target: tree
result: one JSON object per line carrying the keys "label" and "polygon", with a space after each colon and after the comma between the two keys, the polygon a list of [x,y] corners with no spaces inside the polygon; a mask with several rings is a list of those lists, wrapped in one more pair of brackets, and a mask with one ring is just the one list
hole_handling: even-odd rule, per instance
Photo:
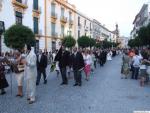
{"label": "tree", "polygon": [[83,48],[89,47],[90,45],[90,38],[87,36],[82,36],[79,38],[78,38],[77,42],[78,40],[78,45]]}
{"label": "tree", "polygon": [[112,47],[112,46],[111,42],[110,42],[106,40],[104,40],[103,43],[103,48],[108,48]]}
{"label": "tree", "polygon": [[[143,45],[147,45],[148,44],[147,40],[148,42],[148,28],[146,27],[141,27],[139,31],[136,33],[138,33],[138,37],[135,38],[136,43],[138,44],[138,40],[140,40],[142,42],[139,44]],[[137,40],[137,38],[138,38],[138,39]]]}
{"label": "tree", "polygon": [[128,42],[128,46],[132,48],[135,47],[136,47],[135,39],[130,39]]}
{"label": "tree", "polygon": [[62,40],[62,44],[66,47],[70,48],[74,46],[75,46],[76,42],[76,40],[71,36],[67,36]]}
{"label": "tree", "polygon": [[97,42],[95,45],[96,48],[102,48],[102,42]]}
{"label": "tree", "polygon": [[91,38],[89,38],[89,44],[90,48],[95,46],[96,42],[95,39]]}
{"label": "tree", "polygon": [[14,25],[7,29],[5,33],[4,34],[4,42],[6,45],[6,46],[14,49],[21,50],[26,46],[24,45],[29,45],[34,46],[35,44],[35,38],[34,34],[31,29],[25,26],[21,25],[17,25],[19,24],[15,25]]}
{"label": "tree", "polygon": [[147,46],[148,44],[150,48],[150,22],[147,27]]}

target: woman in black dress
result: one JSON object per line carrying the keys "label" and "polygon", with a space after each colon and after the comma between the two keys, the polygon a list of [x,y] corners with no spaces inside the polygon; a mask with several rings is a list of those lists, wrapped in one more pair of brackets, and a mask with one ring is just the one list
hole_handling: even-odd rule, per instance
{"label": "woman in black dress", "polygon": [[1,93],[0,94],[3,95],[6,93],[4,88],[7,88],[9,86],[7,81],[5,77],[5,72],[4,74],[5,69],[3,64],[1,60],[0,62],[0,87]]}

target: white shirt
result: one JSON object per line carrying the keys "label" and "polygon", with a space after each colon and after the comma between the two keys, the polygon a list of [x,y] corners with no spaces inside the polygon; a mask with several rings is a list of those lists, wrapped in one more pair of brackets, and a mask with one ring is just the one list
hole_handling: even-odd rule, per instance
{"label": "white shirt", "polygon": [[91,62],[92,59],[90,55],[83,55],[83,57],[85,65],[91,65],[92,61]]}
{"label": "white shirt", "polygon": [[132,60],[133,62],[133,66],[136,67],[140,67],[141,62],[140,62],[142,58],[141,56],[135,55],[135,57],[134,55]]}

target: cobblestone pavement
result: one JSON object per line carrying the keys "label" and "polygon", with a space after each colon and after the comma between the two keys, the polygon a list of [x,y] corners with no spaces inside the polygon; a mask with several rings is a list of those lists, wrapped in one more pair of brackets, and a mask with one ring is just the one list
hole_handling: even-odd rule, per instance
{"label": "cobblestone pavement", "polygon": [[[0,113],[133,113],[134,110],[149,110],[150,112],[150,85],[143,88],[139,87],[139,83],[137,81],[128,79],[127,80],[123,79],[120,79],[120,72],[121,58],[117,56],[117,57],[113,58],[113,61],[108,61],[104,67],[99,67],[95,70],[95,74],[93,74],[88,82],[84,80],[85,78],[83,74],[83,86],[81,87],[73,87],[74,82],[73,78],[69,79],[69,85],[65,86],[60,86],[61,81],[61,77],[56,77],[56,73],[51,73],[48,78],[48,84],[44,85],[42,80],[40,84],[37,88],[37,100],[35,104],[29,105],[26,100],[26,95],[22,98],[17,98],[15,97],[16,91],[16,82],[17,81],[13,80],[13,87],[12,96],[11,93],[10,87],[6,89],[7,93],[7,94],[3,96],[0,96]],[[9,82],[10,75],[6,75],[8,76],[8,80]],[[15,79],[14,76],[13,79]],[[26,84],[25,81],[24,84]]]}

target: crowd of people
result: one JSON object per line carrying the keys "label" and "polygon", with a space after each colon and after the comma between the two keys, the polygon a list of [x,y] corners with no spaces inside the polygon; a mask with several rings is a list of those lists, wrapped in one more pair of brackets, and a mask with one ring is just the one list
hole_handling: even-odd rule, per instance
{"label": "crowd of people", "polygon": [[63,45],[59,50],[56,50],[52,52],[42,52],[42,50],[39,50],[36,54],[33,47],[28,46],[26,51],[16,51],[6,52],[5,54],[1,54],[0,59],[0,85],[1,95],[3,95],[6,93],[5,88],[9,87],[9,83],[7,81],[7,77],[5,77],[6,73],[10,71],[15,75],[18,87],[18,91],[16,97],[23,97],[23,83],[24,77],[26,77],[27,93],[27,99],[29,103],[30,104],[34,103],[36,99],[35,98],[36,86],[40,85],[41,76],[43,76],[44,84],[47,84],[47,79],[49,74],[52,74],[50,73],[46,73],[46,70],[49,66],[50,64],[50,68],[51,72],[56,71],[57,76],[61,75],[62,81],[63,82],[59,85],[67,85],[68,83],[68,79],[71,73],[73,73],[74,77],[74,85],[72,86],[82,86],[82,70],[85,74],[85,80],[89,82],[90,76],[90,75],[94,73],[95,69],[99,66],[97,66],[98,63],[101,68],[105,65],[106,61],[111,61],[113,57],[120,53],[119,52],[119,51],[115,49],[92,49],[94,50],[86,49],[82,49],[75,47],[71,50],[67,50]]}
{"label": "crowd of people", "polygon": [[121,69],[122,77],[120,78],[124,78],[126,79],[130,77],[132,79],[139,80],[140,86],[142,86],[142,87],[147,83],[149,82],[150,72],[150,48],[145,48],[143,49],[124,49],[123,54],[124,52],[122,59],[122,65]]}

